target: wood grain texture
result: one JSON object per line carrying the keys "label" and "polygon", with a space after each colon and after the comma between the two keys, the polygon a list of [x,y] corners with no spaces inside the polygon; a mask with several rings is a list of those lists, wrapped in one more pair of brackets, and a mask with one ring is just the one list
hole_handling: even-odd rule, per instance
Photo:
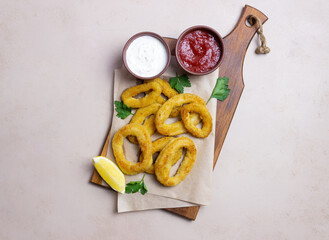
{"label": "wood grain texture", "polygon": [[[217,102],[215,146],[214,155],[214,161],[213,166],[215,167],[227,133],[242,93],[244,86],[243,76],[242,75],[244,58],[249,45],[259,26],[247,26],[246,19],[251,15],[257,16],[264,24],[268,18],[260,11],[248,5],[246,5],[243,10],[240,18],[237,24],[230,34],[224,37],[224,49],[225,49],[223,61],[219,68],[219,76],[222,77],[224,76],[229,77],[229,87],[231,91],[227,99],[223,102],[219,101]],[[197,216],[200,206],[193,207],[170,208],[166,210],[191,220],[195,220]],[[95,169],[90,180],[93,183],[104,186],[102,183],[103,181]],[[170,38],[165,38],[171,50],[172,55],[174,55],[175,49],[176,39]],[[110,131],[109,130],[101,155],[106,157],[109,141]]]}
{"label": "wood grain texture", "polygon": [[[90,180],[90,182],[103,186],[102,183],[103,181],[101,177],[98,173],[96,169],[94,167],[94,170]],[[106,157],[109,143],[110,136],[111,130],[111,125],[107,136],[103,147],[101,152],[100,156],[102,156]],[[106,186],[109,188],[111,188],[108,185]]]}
{"label": "wood grain texture", "polygon": [[224,49],[225,47],[224,59],[219,69],[219,77],[228,76],[229,78],[229,87],[231,91],[227,99],[223,102],[219,101],[217,103],[216,126],[215,151],[214,156],[214,168],[216,164],[219,154],[221,150],[232,119],[244,87],[243,74],[243,64],[246,52],[250,43],[258,28],[258,26],[247,26],[246,23],[247,18],[251,15],[256,16],[264,23],[269,19],[261,12],[253,7],[246,5],[236,26],[224,39]]}

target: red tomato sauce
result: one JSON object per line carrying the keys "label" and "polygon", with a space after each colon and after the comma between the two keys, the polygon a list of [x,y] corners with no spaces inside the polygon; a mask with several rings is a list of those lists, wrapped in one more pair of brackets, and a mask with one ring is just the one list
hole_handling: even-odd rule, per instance
{"label": "red tomato sauce", "polygon": [[192,72],[200,73],[209,71],[209,70],[213,69],[220,59],[221,51],[219,44],[216,40],[214,36],[207,32],[202,30],[197,30],[190,33],[183,37],[178,47],[178,53],[181,60],[183,66],[188,70]]}

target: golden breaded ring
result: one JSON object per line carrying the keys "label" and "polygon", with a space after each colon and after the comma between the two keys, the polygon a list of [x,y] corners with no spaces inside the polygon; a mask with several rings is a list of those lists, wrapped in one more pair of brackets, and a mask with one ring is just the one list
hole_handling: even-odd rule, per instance
{"label": "golden breaded ring", "polygon": [[[151,137],[152,136],[156,130],[155,123],[155,115],[158,110],[161,106],[161,104],[157,103],[153,103],[153,104],[146,107],[140,108],[138,109],[132,118],[130,122],[130,123],[134,123],[141,124],[144,122],[143,126],[147,129],[147,130]],[[138,142],[135,136],[128,136],[128,140],[133,143],[138,143]],[[146,117],[151,116],[148,118]],[[144,121],[145,119],[145,123]]]}
{"label": "golden breaded ring", "polygon": [[[151,83],[146,83],[131,87],[124,91],[121,96],[122,100],[128,107],[137,108],[145,107],[154,103],[161,93],[161,85],[156,82],[149,82]],[[144,92],[149,92],[147,91],[152,90],[151,92],[147,93],[146,94],[143,98],[135,98],[133,97],[137,95]]]}
{"label": "golden breaded ring", "polygon": [[[180,134],[186,133],[187,131],[186,127],[185,129],[183,122],[182,124],[182,121],[178,121],[169,125],[171,126],[175,129],[177,129],[177,133]],[[191,113],[190,115],[190,119],[192,123],[192,124],[196,126],[197,125],[201,122],[201,120],[198,114],[196,113]],[[175,136],[174,134],[173,136]]]}
{"label": "golden breaded ring", "polygon": [[[175,139],[174,137],[162,137],[152,142],[152,155],[158,152],[162,152],[160,151],[171,141]],[[182,154],[182,150],[179,150],[175,152],[173,157],[172,160],[173,161],[172,164],[173,165],[181,158]],[[150,168],[145,171],[146,172],[150,174],[154,174],[155,170],[154,165],[157,160],[153,161],[153,163]],[[142,157],[141,155],[140,157]]]}
{"label": "golden breaded ring", "polygon": [[[158,181],[162,184],[166,186],[174,186],[178,184],[183,181],[192,169],[196,159],[196,155],[197,151],[195,145],[192,140],[186,137],[180,137],[173,140],[165,146],[165,147],[160,153],[155,164],[155,174]],[[172,177],[169,176],[171,168],[174,165],[173,162],[174,153],[180,149],[185,147],[186,152],[184,157],[175,175]]]}
{"label": "golden breaded ring", "polygon": [[171,117],[177,117],[180,113],[181,107],[177,107],[173,108],[173,109],[169,116],[169,117],[173,118]]}
{"label": "golden breaded ring", "polygon": [[157,130],[160,134],[169,136],[173,136],[181,134],[186,132],[186,130],[182,122],[183,121],[178,121],[172,124],[165,124],[165,122],[168,118],[171,112],[174,107],[181,106],[185,104],[195,102],[200,104],[205,105],[205,103],[203,99],[196,95],[188,93],[184,93],[186,94],[180,94],[173,97],[169,99],[161,106],[156,115],[155,122]]}
{"label": "golden breaded ring", "polygon": [[[184,125],[188,132],[190,132],[193,136],[201,138],[205,138],[209,135],[212,130],[212,118],[206,106],[196,103],[192,103],[186,105],[182,107],[181,112],[182,121]],[[203,124],[201,129],[195,126],[192,121],[190,117],[190,113],[198,113],[201,119]]]}
{"label": "golden breaded ring", "polygon": [[[145,119],[144,123],[142,124],[141,125],[145,127],[147,131],[150,135],[151,136],[153,135],[156,130],[155,123],[155,115],[151,115],[149,118]],[[127,139],[132,143],[137,144],[138,142],[136,137],[134,136],[128,136]],[[131,121],[130,123],[132,123]]]}
{"label": "golden breaded ring", "polygon": [[[170,86],[169,82],[160,78],[156,78],[152,80],[146,80],[146,82],[155,82],[159,83],[162,89],[162,94],[166,96],[168,99],[174,96],[179,94],[177,91]],[[173,108],[172,113],[171,111],[170,117],[177,117],[180,113],[180,108]],[[156,102],[163,104],[166,100],[161,95],[157,98]]]}
{"label": "golden breaded ring", "polygon": [[[155,82],[159,83],[162,89],[162,93],[167,97],[170,98],[178,94],[178,92],[171,87],[168,81],[164,80],[160,78],[156,78],[151,80],[145,80],[148,82]],[[164,100],[162,97],[161,98]]]}
{"label": "golden breaded ring", "polygon": [[[149,168],[152,164],[152,144],[150,136],[145,127],[139,124],[133,123],[124,126],[116,132],[112,140],[112,147],[114,156],[118,165],[122,171],[124,173],[128,175],[134,175],[143,172]],[[141,149],[143,155],[143,159],[142,157],[139,162],[135,163],[129,161],[125,158],[123,148],[123,139],[130,135],[136,136]]]}

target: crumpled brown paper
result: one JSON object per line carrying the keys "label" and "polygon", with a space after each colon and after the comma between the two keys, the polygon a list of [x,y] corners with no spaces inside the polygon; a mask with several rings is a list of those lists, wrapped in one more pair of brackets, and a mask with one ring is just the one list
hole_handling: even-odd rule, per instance
{"label": "crumpled brown paper", "polygon": [[[160,184],[156,179],[154,175],[146,174],[144,181],[148,189],[148,193],[142,196],[140,193],[130,194],[118,194],[118,212],[132,211],[161,208],[167,208],[182,207],[200,205],[209,205],[211,200],[213,159],[214,155],[215,127],[216,109],[216,99],[212,99],[207,105],[213,119],[213,129],[210,135],[204,139],[196,138],[187,133],[182,135],[191,138],[195,144],[197,149],[197,156],[195,164],[192,170],[186,178],[178,185],[174,187],[166,187]],[[197,95],[207,101],[211,94],[212,90],[215,86],[218,75],[218,70],[212,73],[204,76],[189,76],[192,86],[184,89],[184,93],[192,93]],[[121,100],[120,96],[125,89],[136,85],[136,79],[123,68],[115,70],[113,96],[115,100]],[[107,157],[114,160],[112,148],[112,139],[114,134],[123,126],[129,123],[131,116],[123,120],[116,117],[116,111],[113,115],[110,140]],[[137,153],[138,153],[137,146],[125,140],[125,157],[131,161],[137,161],[138,158]],[[175,76],[177,67],[171,67],[164,73],[164,78],[168,78],[168,76]],[[144,173],[132,176],[126,176],[126,183],[132,181],[136,181],[141,179]],[[157,134],[152,136],[152,142],[161,136]]]}

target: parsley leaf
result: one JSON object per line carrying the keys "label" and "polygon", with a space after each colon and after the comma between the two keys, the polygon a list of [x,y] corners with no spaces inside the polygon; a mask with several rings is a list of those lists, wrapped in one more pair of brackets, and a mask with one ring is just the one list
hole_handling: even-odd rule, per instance
{"label": "parsley leaf", "polygon": [[146,192],[147,194],[148,189],[147,189],[145,184],[143,181],[142,186],[142,187],[140,191],[143,196]]}
{"label": "parsley leaf", "polygon": [[215,98],[221,101],[224,101],[228,96],[230,92],[230,89],[228,89],[228,84],[229,78],[227,77],[222,77],[224,78],[219,77],[217,80],[216,84],[210,97],[207,102],[207,103],[209,102],[211,98]]}
{"label": "parsley leaf", "polygon": [[122,119],[124,119],[130,115],[134,115],[131,112],[132,108],[127,106],[128,105],[126,105],[121,101],[116,101],[114,102],[115,106],[115,110],[117,111],[117,115],[116,116]]}
{"label": "parsley leaf", "polygon": [[179,76],[176,72],[176,77],[172,77],[169,79],[169,83],[172,88],[176,90],[180,93],[183,93],[184,91],[184,87],[191,87],[191,84],[187,75],[186,74]]}
{"label": "parsley leaf", "polygon": [[125,191],[125,193],[134,193],[138,191],[139,190],[138,185],[128,185],[130,186],[126,186]]}
{"label": "parsley leaf", "polygon": [[147,190],[144,180],[145,174],[142,179],[139,181],[133,181],[126,184],[125,193],[135,193],[139,191],[140,191],[142,195],[146,194],[148,190]]}
{"label": "parsley leaf", "polygon": [[[191,87],[191,82],[190,82],[188,77],[185,73],[184,75],[178,77],[179,79],[179,80],[184,87]],[[177,73],[176,76],[177,78]]]}

